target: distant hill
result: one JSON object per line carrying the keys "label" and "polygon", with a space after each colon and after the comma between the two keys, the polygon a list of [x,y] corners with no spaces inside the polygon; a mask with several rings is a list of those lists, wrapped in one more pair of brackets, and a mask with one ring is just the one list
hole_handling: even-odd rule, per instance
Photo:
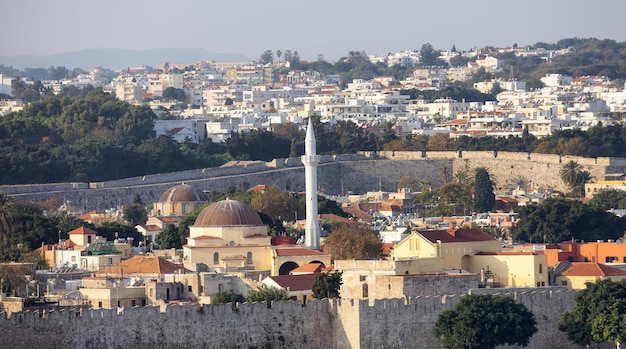
{"label": "distant hill", "polygon": [[239,54],[218,53],[196,48],[180,49],[144,49],[140,50],[111,48],[91,49],[45,56],[0,56],[0,65],[11,66],[16,69],[33,68],[47,68],[51,66],[62,66],[68,69],[79,68],[89,70],[95,67],[102,67],[112,69],[121,69],[135,66],[146,65],[154,67],[160,63],[194,63],[198,61],[247,61],[251,59]]}

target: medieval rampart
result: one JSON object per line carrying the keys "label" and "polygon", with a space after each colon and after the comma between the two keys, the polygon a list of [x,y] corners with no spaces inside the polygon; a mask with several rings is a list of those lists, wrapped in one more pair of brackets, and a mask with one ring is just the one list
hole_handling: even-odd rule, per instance
{"label": "medieval rampart", "polygon": [[[378,300],[370,307],[367,300],[343,299],[339,301],[313,300],[304,305],[295,301],[275,302],[270,309],[265,303],[240,304],[234,311],[230,305],[211,305],[200,308],[194,305],[171,306],[163,313],[156,307],[125,308],[119,315],[116,309],[107,309],[75,311],[29,312],[15,314],[7,319],[0,317],[0,330],[3,335],[0,348],[33,347],[58,348],[208,348],[401,348],[429,349],[441,347],[432,335],[432,329],[440,313],[455,306],[463,295],[450,295],[407,299]],[[531,340],[529,348],[576,348],[556,326],[562,313],[572,307],[574,293],[559,287],[538,289],[475,289],[471,293],[488,293],[506,295],[525,305],[534,313],[539,331]]]}
{"label": "medieval rampart", "polygon": [[[416,152],[385,151],[377,153],[367,153],[351,155],[322,156],[318,171],[318,184],[321,190],[329,194],[362,193],[374,190],[395,191],[400,177],[409,176],[418,181],[425,181],[437,188],[445,179],[450,180],[457,171],[486,167],[494,177],[497,191],[503,191],[513,179],[523,178],[536,187],[548,187],[563,191],[568,190],[560,178],[559,171],[566,162],[575,160],[596,179],[603,179],[606,173],[626,173],[626,158],[588,158],[543,154],[500,152]],[[258,184],[278,185],[281,189],[293,191],[304,191],[304,168],[299,158],[277,159],[270,162],[233,162],[217,168],[209,168],[143,176],[103,182],[0,186],[0,191],[15,197],[39,201],[55,198],[63,202],[70,201],[80,210],[102,210],[128,204],[137,193],[145,203],[155,202],[166,189],[184,182],[204,191],[223,191],[230,186],[244,190]]]}

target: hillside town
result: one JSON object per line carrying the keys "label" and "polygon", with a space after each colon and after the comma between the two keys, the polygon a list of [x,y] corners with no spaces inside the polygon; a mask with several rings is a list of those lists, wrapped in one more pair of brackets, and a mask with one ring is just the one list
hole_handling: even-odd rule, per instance
{"label": "hillside town", "polygon": [[[131,105],[148,105],[155,115],[154,136],[167,136],[179,143],[224,142],[235,134],[272,130],[290,123],[306,134],[298,160],[305,191],[297,193],[306,199],[306,215],[265,219],[268,214],[232,197],[216,200],[206,186],[205,169],[194,183],[176,182],[150,203],[133,202],[142,208],[146,219],[133,225],[137,236],[100,236],[96,228],[111,222],[130,224],[123,205],[105,210],[86,210],[63,199],[62,210],[86,224],[61,233],[53,243],[41,241],[34,252],[46,267],[27,261],[1,262],[2,277],[0,311],[8,318],[35,311],[41,318],[52,312],[70,311],[78,317],[92,310],[113,309],[122,317],[129,308],[156,307],[164,314],[169,307],[190,306],[200,307],[231,302],[235,309],[239,303],[293,301],[302,304],[324,298],[366,303],[371,307],[391,299],[409,300],[481,292],[564,292],[584,290],[589,282],[626,280],[626,238],[623,230],[601,239],[574,237],[566,241],[552,241],[548,228],[533,226],[525,241],[511,234],[522,216],[549,200],[563,200],[565,188],[583,191],[572,201],[584,205],[604,190],[624,190],[626,171],[617,161],[604,166],[602,178],[579,182],[580,175],[593,166],[580,167],[577,161],[564,158],[549,171],[560,172],[563,183],[558,187],[544,187],[515,178],[498,178],[512,185],[496,187],[488,175],[503,176],[479,166],[441,174],[440,184],[405,175],[395,191],[372,187],[368,192],[323,193],[317,181],[323,178],[312,119],[329,126],[346,121],[379,138],[389,129],[397,140],[415,136],[472,137],[521,137],[526,133],[541,139],[563,130],[585,131],[594,126],[619,124],[626,111],[626,84],[620,85],[605,76],[572,76],[554,73],[541,77],[541,87],[529,88],[524,81],[494,77],[509,57],[536,57],[546,63],[575,49],[552,50],[517,46],[466,51],[441,51],[437,59],[446,63],[464,58],[468,64],[448,68],[420,66],[420,50],[365,57],[372,63],[411,68],[408,77],[380,76],[342,81],[340,75],[289,69],[292,62],[272,53],[270,62],[168,62],[155,67],[131,67],[114,72],[101,66],[71,79],[40,81],[44,89],[58,93],[69,86],[98,88]],[[443,203],[446,193],[432,194],[435,184],[447,185],[455,174],[476,175],[467,207],[461,214],[426,215],[431,208],[419,198],[434,194]],[[442,90],[458,82],[473,81],[479,74],[490,78],[473,82],[473,88],[496,99],[479,102],[441,98],[429,100],[419,93]],[[375,252],[363,256],[343,251],[362,242],[355,240],[333,241],[341,224],[352,236],[375,235]],[[553,319],[539,322],[534,348],[542,347],[557,330]],[[12,98],[0,100],[0,118],[25,109],[29,102]],[[600,216],[584,216],[587,221],[617,221],[625,214],[623,207],[612,207]],[[164,246],[167,234],[187,227],[188,233],[180,248]],[[242,189],[237,194],[252,197],[271,191],[274,183],[268,182]],[[333,201],[341,210],[341,214],[318,212],[318,200]],[[363,333],[345,340],[353,347],[366,347]],[[557,347],[573,346],[564,333],[559,334]],[[486,173],[487,190],[478,189],[479,174]],[[17,84],[1,76],[2,92]],[[484,193],[488,204],[485,210],[475,210]],[[569,165],[576,178],[566,183]],[[573,303],[554,312],[570,311]],[[367,332],[365,320],[356,327]],[[3,203],[15,198],[2,194]],[[26,87],[34,81],[20,80]]]}

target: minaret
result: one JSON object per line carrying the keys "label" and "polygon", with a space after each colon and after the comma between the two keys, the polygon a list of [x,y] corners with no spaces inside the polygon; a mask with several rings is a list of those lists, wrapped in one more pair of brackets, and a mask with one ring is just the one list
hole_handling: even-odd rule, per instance
{"label": "minaret", "polygon": [[305,140],[305,154],[300,158],[305,167],[306,204],[305,246],[310,249],[319,250],[320,246],[320,227],[317,219],[318,213],[317,188],[317,166],[321,158],[316,153],[316,142],[311,117],[309,117]]}

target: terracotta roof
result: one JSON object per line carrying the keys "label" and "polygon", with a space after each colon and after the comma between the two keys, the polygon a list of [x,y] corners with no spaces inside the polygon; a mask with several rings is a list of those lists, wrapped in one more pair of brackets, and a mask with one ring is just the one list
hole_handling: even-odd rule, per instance
{"label": "terracotta roof", "polygon": [[315,280],[316,274],[303,274],[301,275],[286,275],[270,276],[269,278],[279,285],[283,288],[292,291],[296,291],[311,290]]}
{"label": "terracotta roof", "polygon": [[247,190],[249,191],[262,191],[266,189],[266,185],[263,184],[259,184],[254,186],[251,188]]}
{"label": "terracotta roof", "polygon": [[79,227],[69,232],[68,234],[77,235],[88,235],[97,234],[97,232],[89,228],[83,227]]}
{"label": "terracotta roof", "polygon": [[315,273],[319,273],[323,269],[324,265],[320,263],[309,263],[298,267],[292,270],[291,272],[293,275],[306,273],[308,274]]}
{"label": "terracotta roof", "polygon": [[147,231],[159,231],[163,229],[159,227],[160,226],[149,224],[151,225],[140,225],[141,227]]}
{"label": "terracotta roof", "polygon": [[155,256],[136,255],[114,266],[109,267],[99,273],[100,275],[107,274],[116,274],[120,275],[135,274],[171,274],[178,273],[179,271],[185,272],[185,269],[183,265],[172,263],[163,258]]}
{"label": "terracotta roof", "polygon": [[277,256],[300,256],[323,255],[328,255],[322,252],[302,247],[281,247],[277,246],[275,249]]}
{"label": "terracotta roof", "polygon": [[271,245],[275,246],[278,245],[284,245],[282,246],[289,245],[294,245],[296,244],[296,240],[294,238],[286,236],[272,236],[271,241]]}
{"label": "terracotta roof", "polygon": [[93,210],[95,211],[91,211],[84,214],[79,217],[80,219],[87,220],[91,219],[91,216],[95,214],[98,214],[97,211]]}
{"label": "terracotta roof", "polygon": [[479,229],[457,229],[453,230],[455,234],[454,236],[446,230],[421,230],[415,232],[421,235],[432,243],[437,243],[437,239],[443,243],[465,242],[484,241],[496,241],[496,239],[490,235],[484,232]]}
{"label": "terracotta roof", "polygon": [[268,238],[270,236],[266,235],[261,235],[259,234],[257,235],[246,236],[245,239],[264,238]]}
{"label": "terracotta roof", "polygon": [[343,211],[354,217],[359,219],[370,220],[373,218],[372,216],[362,210],[357,206],[346,206],[342,207]]}
{"label": "terracotta roof", "polygon": [[619,269],[602,264],[587,262],[572,262],[571,267],[564,271],[561,275],[566,276],[595,276],[599,277],[610,276],[625,276],[626,272]]}
{"label": "terracotta roof", "polygon": [[349,223],[350,224],[356,223],[355,221],[333,214],[319,214],[317,218],[323,221],[325,220],[333,222]]}

